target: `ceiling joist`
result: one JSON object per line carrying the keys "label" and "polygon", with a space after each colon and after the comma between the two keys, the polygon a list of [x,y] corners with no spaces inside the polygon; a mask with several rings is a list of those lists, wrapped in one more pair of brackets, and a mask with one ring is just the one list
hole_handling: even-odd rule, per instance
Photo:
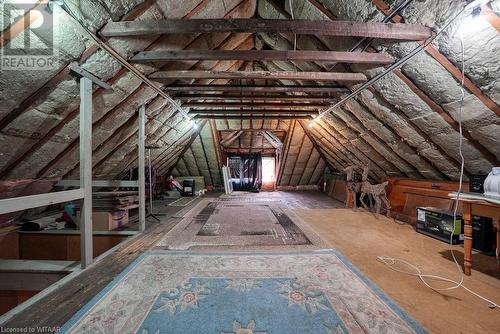
{"label": "ceiling joist", "polygon": [[265,103],[253,102],[190,102],[182,104],[184,107],[211,108],[218,107],[227,108],[225,107],[232,108],[236,107],[243,108],[273,108],[286,109],[309,108],[313,108],[317,109],[322,108],[329,105],[324,103],[322,104],[298,103],[287,104],[283,103],[263,102]]}
{"label": "ceiling joist", "polygon": [[280,102],[315,102],[319,103],[324,102],[331,102],[334,97],[328,97],[305,95],[294,95],[296,96],[286,95],[239,95],[229,96],[226,94],[188,94],[184,95],[178,95],[174,98],[181,101],[251,101]]}
{"label": "ceiling joist", "polygon": [[165,80],[196,79],[260,79],[283,80],[300,80],[323,81],[350,82],[355,83],[367,81],[367,77],[361,73],[348,73],[326,72],[314,72],[272,71],[192,71],[180,70],[178,71],[158,71],[149,76],[150,79],[159,80]]}
{"label": "ceiling joist", "polygon": [[305,93],[324,93],[328,94],[341,93],[346,93],[350,92],[347,88],[326,86],[309,86],[287,85],[277,86],[255,85],[219,85],[215,84],[213,85],[172,85],[164,88],[165,91],[174,92],[221,92],[244,93],[242,94],[258,92],[259,93],[292,93],[296,92]]}
{"label": "ceiling joist", "polygon": [[246,114],[250,115],[261,114],[295,114],[299,115],[302,114],[309,115],[318,114],[318,112],[313,110],[236,110],[238,109],[232,110],[210,110],[202,109],[204,110],[196,109],[191,109],[188,114],[218,114],[239,115]]}
{"label": "ceiling joist", "polygon": [[134,62],[161,62],[185,60],[233,60],[256,61],[266,60],[268,61],[279,60],[302,61],[327,61],[343,63],[364,64],[377,64],[386,65],[394,63],[394,59],[389,54],[375,53],[344,52],[332,51],[290,51],[268,50],[170,50],[166,51],[148,51],[140,52],[130,60]]}
{"label": "ceiling joist", "polygon": [[165,20],[148,20],[132,21],[110,22],[99,33],[104,37],[147,36],[165,34],[188,33],[216,33],[220,32],[241,33],[287,33],[346,37],[352,36],[400,40],[425,40],[431,36],[431,30],[423,25],[341,21],[286,20],[278,19],[197,19],[184,20],[180,19],[169,19]]}
{"label": "ceiling joist", "polygon": [[247,116],[225,115],[197,115],[193,117],[196,119],[216,119],[239,120],[250,120],[265,119],[288,120],[307,119],[311,120],[312,118],[309,116],[297,115],[293,116],[283,115],[251,115]]}

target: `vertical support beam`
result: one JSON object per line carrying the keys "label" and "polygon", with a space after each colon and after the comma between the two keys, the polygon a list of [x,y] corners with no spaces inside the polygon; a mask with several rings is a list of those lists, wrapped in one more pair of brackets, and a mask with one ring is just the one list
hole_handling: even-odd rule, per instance
{"label": "vertical support beam", "polygon": [[86,269],[93,261],[93,240],[92,203],[92,110],[92,82],[89,78],[82,77],[80,80],[80,188],[84,190],[84,195],[82,203],[80,224],[81,248],[81,267]]}
{"label": "vertical support beam", "polygon": [[145,181],[145,105],[142,105],[139,110],[138,137],[138,171],[139,181],[138,179],[139,187],[139,228],[140,232],[145,231],[146,214]]}

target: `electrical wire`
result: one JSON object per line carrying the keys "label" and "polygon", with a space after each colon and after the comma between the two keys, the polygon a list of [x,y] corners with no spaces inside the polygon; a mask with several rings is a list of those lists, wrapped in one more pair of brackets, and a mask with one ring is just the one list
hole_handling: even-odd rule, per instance
{"label": "electrical wire", "polygon": [[[463,284],[464,280],[464,275],[454,253],[453,242],[453,237],[457,222],[456,217],[457,217],[460,195],[462,192],[462,184],[463,180],[465,159],[463,153],[462,117],[465,97],[465,90],[464,86],[465,78],[465,49],[462,29],[459,29],[459,35],[461,50],[461,70],[460,93],[461,91],[460,106],[458,115],[459,133],[459,145],[458,149],[461,160],[459,183],[459,187],[455,199],[453,215],[453,230],[450,234],[449,246],[452,257],[456,267],[460,275],[460,279],[456,281],[442,276],[428,274],[424,274],[416,265],[412,264],[405,260],[401,259],[384,256],[378,256],[377,260],[387,266],[394,271],[405,274],[418,277],[423,284],[429,288],[437,292],[444,291],[449,291],[457,289],[461,287],[468,292],[482,300],[488,303],[491,309],[500,308],[500,305],[468,288]],[[452,283],[452,285],[443,288],[439,288],[432,285],[427,281],[429,279],[443,282]],[[399,262],[413,269],[413,271],[407,271],[395,268],[395,265]]]}

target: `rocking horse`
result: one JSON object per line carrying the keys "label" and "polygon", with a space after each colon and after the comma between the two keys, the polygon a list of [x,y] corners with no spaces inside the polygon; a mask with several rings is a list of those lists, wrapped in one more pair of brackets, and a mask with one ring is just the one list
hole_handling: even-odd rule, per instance
{"label": "rocking horse", "polygon": [[387,197],[386,188],[388,184],[388,180],[380,184],[372,184],[368,181],[368,177],[370,168],[368,166],[363,168],[361,188],[361,192],[360,201],[365,209],[370,209],[365,203],[363,198],[367,195],[371,195],[375,202],[375,210],[378,215],[380,212],[382,201],[386,207],[387,214],[386,212],[387,217],[390,217],[390,203]]}
{"label": "rocking horse", "polygon": [[349,166],[344,169],[346,173],[346,203],[345,201],[346,206],[344,207],[348,208],[349,206],[349,199],[351,195],[353,206],[355,210],[357,207],[356,194],[360,191],[361,187],[360,183],[355,181],[353,176],[355,171],[358,166]]}

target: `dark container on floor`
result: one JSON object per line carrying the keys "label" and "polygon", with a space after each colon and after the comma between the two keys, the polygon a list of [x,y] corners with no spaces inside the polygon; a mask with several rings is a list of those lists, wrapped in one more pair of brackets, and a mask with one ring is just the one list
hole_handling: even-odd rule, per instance
{"label": "dark container on floor", "polygon": [[182,192],[183,196],[194,196],[195,186],[195,180],[189,179],[188,180],[184,180],[182,186]]}
{"label": "dark container on floor", "polygon": [[452,244],[462,244],[464,239],[464,223],[461,215],[456,215],[456,223],[453,222],[453,212],[452,212],[430,207],[417,207],[417,218],[416,231],[442,241],[449,243],[450,241],[450,237],[452,234]]}

